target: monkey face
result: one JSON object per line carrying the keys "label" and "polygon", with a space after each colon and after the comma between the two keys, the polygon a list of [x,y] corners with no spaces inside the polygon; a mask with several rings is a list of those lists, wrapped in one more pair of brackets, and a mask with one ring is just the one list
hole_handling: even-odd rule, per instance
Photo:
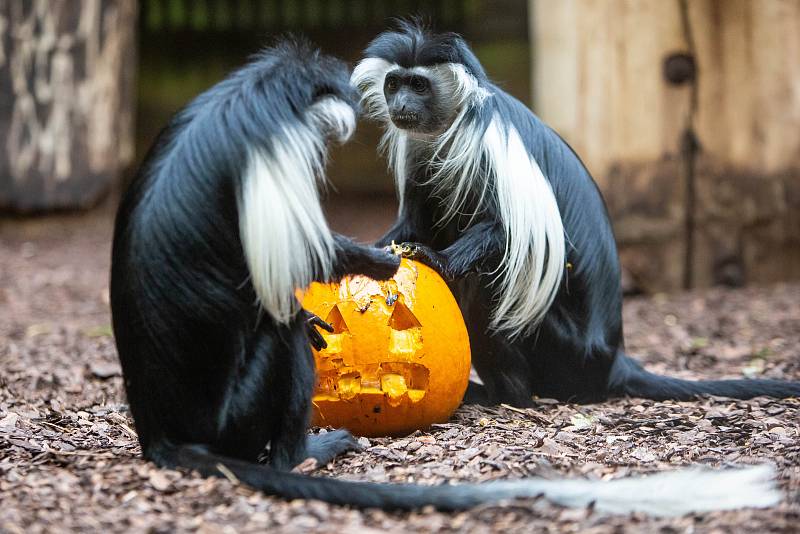
{"label": "monkey face", "polygon": [[423,133],[434,133],[441,129],[442,122],[437,111],[437,92],[435,86],[426,75],[415,70],[397,69],[385,75],[384,84],[384,95],[387,105],[389,117],[394,125],[400,129]]}

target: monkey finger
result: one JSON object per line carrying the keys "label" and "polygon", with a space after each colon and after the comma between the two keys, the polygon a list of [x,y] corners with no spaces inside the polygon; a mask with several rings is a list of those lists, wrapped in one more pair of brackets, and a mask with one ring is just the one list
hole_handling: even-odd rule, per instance
{"label": "monkey finger", "polygon": [[454,274],[450,268],[447,258],[441,253],[436,251],[425,245],[414,243],[404,243],[401,245],[404,251],[403,257],[410,258],[424,264],[438,272],[441,276],[448,280],[455,278]]}
{"label": "monkey finger", "polygon": [[408,258],[412,258],[416,256],[420,249],[418,245],[414,243],[405,242],[398,246],[396,250],[399,249],[399,253],[404,257]]}
{"label": "monkey finger", "polygon": [[315,329],[311,327],[308,333],[309,341],[311,345],[315,350],[319,351],[327,348],[327,343],[323,336]]}
{"label": "monkey finger", "polygon": [[323,320],[318,316],[314,314],[310,314],[307,320],[309,325],[320,327],[330,333],[334,333],[334,327],[330,324]]}

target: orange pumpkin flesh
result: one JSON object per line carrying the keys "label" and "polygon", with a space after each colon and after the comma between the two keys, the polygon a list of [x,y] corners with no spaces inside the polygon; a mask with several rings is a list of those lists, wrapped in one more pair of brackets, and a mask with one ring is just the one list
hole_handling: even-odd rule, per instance
{"label": "orange pumpkin flesh", "polygon": [[358,435],[370,436],[403,435],[447,420],[460,403],[467,385],[470,371],[470,356],[468,336],[459,308],[447,285],[435,271],[419,263],[404,258],[396,275],[390,281],[380,282],[361,276],[346,277],[340,284],[313,284],[303,293],[302,306],[334,326],[334,333],[321,332],[328,345],[326,349],[314,352],[317,369],[317,384],[313,399],[313,425],[344,427]]}

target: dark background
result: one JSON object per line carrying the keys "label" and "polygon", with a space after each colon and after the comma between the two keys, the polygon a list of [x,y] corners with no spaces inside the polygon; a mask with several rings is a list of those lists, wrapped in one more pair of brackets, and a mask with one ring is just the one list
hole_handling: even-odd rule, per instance
{"label": "dark background", "polygon": [[[227,1],[143,0],[140,4],[138,42],[139,54],[136,148],[138,162],[168,117],[197,94],[221,79],[231,70],[245,62],[249,55],[287,33],[306,35],[325,52],[342,58],[354,66],[369,41],[400,17],[420,16],[437,30],[459,32],[469,41],[491,77],[530,106],[530,52],[528,42],[528,9],[526,1],[437,0],[433,1],[391,0],[321,0],[279,1],[233,0]],[[344,147],[333,149],[328,175],[333,186],[325,204],[333,228],[363,240],[374,240],[390,224],[396,209],[393,184],[384,160],[376,152],[380,131],[375,124],[361,121],[354,139]]]}

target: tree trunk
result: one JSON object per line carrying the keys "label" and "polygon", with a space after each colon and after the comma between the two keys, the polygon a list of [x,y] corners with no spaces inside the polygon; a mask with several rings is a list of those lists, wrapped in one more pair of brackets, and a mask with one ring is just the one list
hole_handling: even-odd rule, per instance
{"label": "tree trunk", "polygon": [[134,149],[133,139],[136,9],[136,0],[2,0],[0,4],[0,178],[0,209],[22,212],[88,207],[113,185],[123,167],[132,160]]}

